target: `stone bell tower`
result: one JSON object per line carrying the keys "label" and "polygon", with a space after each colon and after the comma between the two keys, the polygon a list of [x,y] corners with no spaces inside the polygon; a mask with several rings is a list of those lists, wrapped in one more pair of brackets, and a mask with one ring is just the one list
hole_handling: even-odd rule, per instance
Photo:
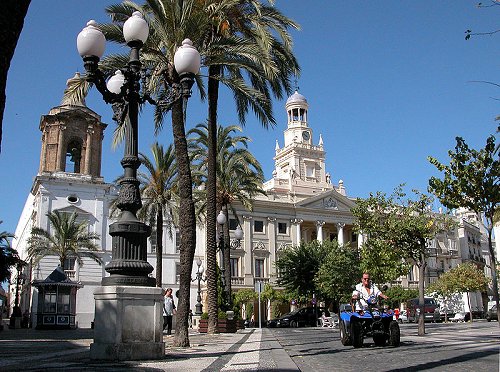
{"label": "stone bell tower", "polygon": [[[48,215],[56,210],[61,213],[76,214],[77,222],[86,222],[87,231],[95,233],[100,237],[98,243],[101,249],[97,253],[105,263],[109,262],[111,254],[111,238],[108,233],[110,202],[116,198],[116,191],[113,185],[106,183],[101,175],[101,165],[103,134],[107,125],[101,122],[101,116],[86,106],[82,101],[70,104],[64,103],[51,109],[47,114],[41,116],[39,127],[42,133],[40,165],[18,223],[13,244],[23,259],[28,257],[27,249],[32,227],[39,227],[49,231],[51,227]],[[94,307],[93,294],[96,288],[100,286],[105,267],[85,257],[82,262],[70,257],[65,260],[62,269],[71,280],[84,284],[77,294],[75,321],[82,327],[89,327],[94,318]],[[60,262],[56,256],[49,256],[44,258],[35,266],[30,267],[32,279],[42,280],[51,274]],[[31,301],[27,301],[33,314],[38,311],[38,297],[33,295]],[[54,317],[56,326],[75,326],[67,323],[67,318]]]}
{"label": "stone bell tower", "polygon": [[97,178],[101,178],[101,165],[103,133],[107,125],[101,122],[100,116],[85,106],[86,102],[82,101],[72,105],[66,104],[52,108],[47,115],[42,115],[39,128],[42,132],[42,141],[39,172],[40,175],[49,173],[60,172],[80,174]]}

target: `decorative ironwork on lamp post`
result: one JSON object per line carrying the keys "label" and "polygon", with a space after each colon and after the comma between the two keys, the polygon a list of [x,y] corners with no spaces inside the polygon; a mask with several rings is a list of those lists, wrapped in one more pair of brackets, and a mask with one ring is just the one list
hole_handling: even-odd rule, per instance
{"label": "decorative ironwork on lamp post", "polygon": [[113,119],[120,125],[125,125],[125,149],[121,164],[125,172],[120,182],[120,188],[117,206],[121,212],[119,219],[109,226],[109,232],[112,237],[112,261],[104,268],[111,275],[102,279],[102,285],[122,285],[155,286],[155,279],[148,276],[154,269],[147,261],[147,238],[151,233],[151,228],[137,219],[136,213],[142,206],[137,173],[140,163],[138,156],[138,119],[139,105],[148,102],[154,105],[160,105],[165,111],[169,111],[175,101],[182,99],[187,100],[190,96],[194,78],[200,67],[200,56],[189,39],[185,39],[176,52],[174,58],[174,65],[180,79],[180,84],[170,84],[171,94],[165,101],[154,101],[145,90],[145,84],[140,82],[149,73],[142,68],[139,52],[148,38],[149,28],[141,13],[136,11],[123,25],[123,35],[130,49],[130,56],[127,66],[119,70],[106,82],[104,74],[99,68],[98,63],[104,52],[106,39],[92,19],[77,37],[77,48],[83,59],[88,81],[94,84],[102,96],[105,102],[112,105],[114,114]]}
{"label": "decorative ironwork on lamp post", "polygon": [[197,269],[196,278],[192,279],[193,282],[197,280],[198,289],[197,298],[197,302],[195,306],[195,315],[200,315],[204,312],[202,310],[203,306],[201,302],[202,298],[201,297],[201,281],[206,281],[206,277],[204,278],[203,279],[204,267],[202,266],[202,262],[200,258],[198,258],[196,262],[197,266]]}

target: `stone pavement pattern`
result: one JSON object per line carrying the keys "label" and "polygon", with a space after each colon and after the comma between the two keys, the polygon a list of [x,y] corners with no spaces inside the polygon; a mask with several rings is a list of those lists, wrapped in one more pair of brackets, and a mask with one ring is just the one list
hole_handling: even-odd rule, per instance
{"label": "stone pavement pattern", "polygon": [[164,360],[145,361],[107,362],[90,360],[89,346],[93,341],[93,330],[87,329],[51,331],[47,330],[19,329],[15,330],[6,329],[0,333],[0,371],[47,371],[121,371],[125,370],[136,371],[181,371],[185,372],[206,371],[261,371],[265,370],[298,371],[297,367],[269,330],[265,329],[245,329],[233,334],[226,333],[214,335],[201,334],[195,331],[190,332],[191,347],[187,348],[172,347],[173,337],[164,336],[166,347],[166,354]]}

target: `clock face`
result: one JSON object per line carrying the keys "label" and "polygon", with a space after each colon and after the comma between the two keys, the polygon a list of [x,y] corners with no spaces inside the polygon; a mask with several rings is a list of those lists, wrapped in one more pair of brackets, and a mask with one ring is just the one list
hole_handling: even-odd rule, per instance
{"label": "clock face", "polygon": [[310,133],[306,131],[304,131],[303,133],[302,131],[302,136],[305,141],[308,141],[310,137]]}

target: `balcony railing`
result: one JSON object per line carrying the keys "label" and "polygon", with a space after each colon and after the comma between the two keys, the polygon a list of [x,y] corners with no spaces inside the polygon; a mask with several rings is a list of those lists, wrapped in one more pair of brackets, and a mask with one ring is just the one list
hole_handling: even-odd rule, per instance
{"label": "balcony railing", "polygon": [[258,277],[254,278],[254,283],[261,282],[266,284],[269,283],[269,278],[256,278]]}
{"label": "balcony railing", "polygon": [[75,279],[76,275],[76,271],[74,270],[64,270],[65,273],[68,279],[73,280]]}
{"label": "balcony railing", "polygon": [[244,277],[231,277],[231,284],[234,285],[243,285],[244,283]]}

